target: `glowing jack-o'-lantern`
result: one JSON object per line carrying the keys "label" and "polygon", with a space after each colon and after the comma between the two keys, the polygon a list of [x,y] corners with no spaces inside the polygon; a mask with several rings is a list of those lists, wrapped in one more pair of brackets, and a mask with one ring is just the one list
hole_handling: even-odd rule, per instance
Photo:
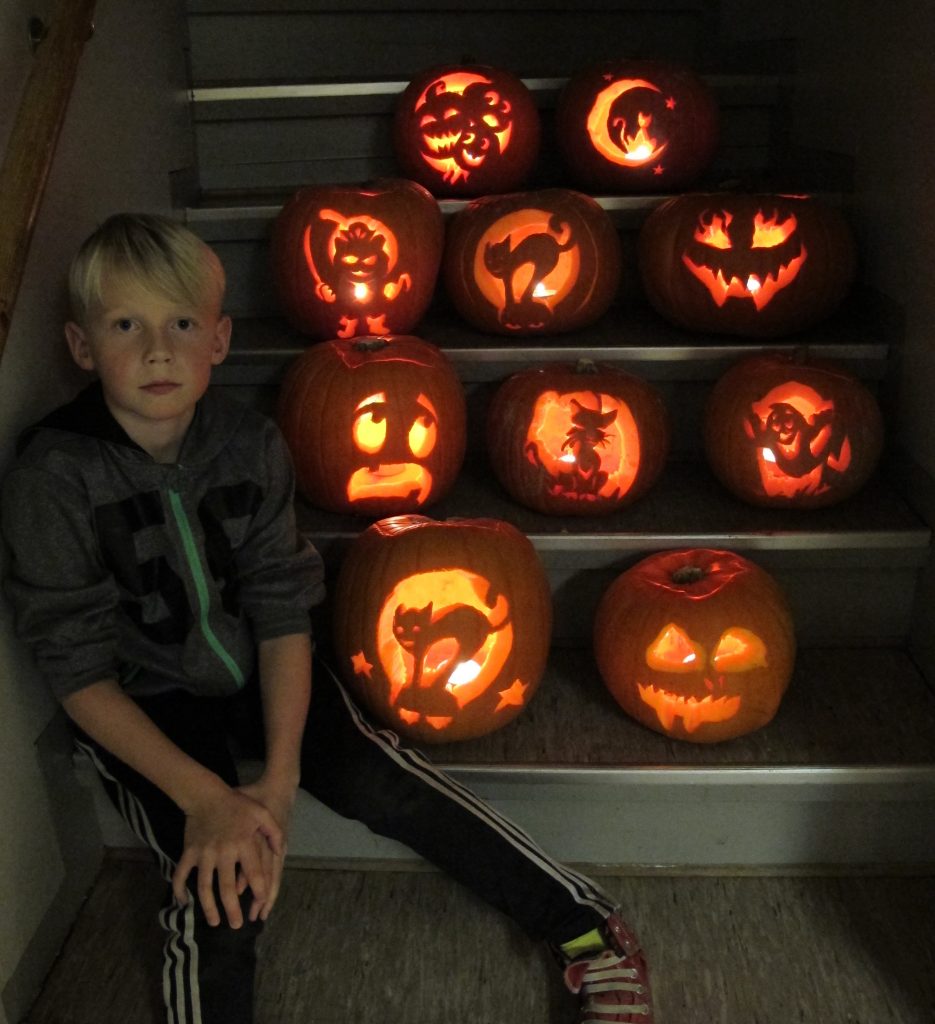
{"label": "glowing jack-o'-lantern", "polygon": [[645,192],[681,188],[695,179],[707,167],[718,145],[719,119],[717,103],[705,82],[689,69],[654,61],[621,61],[598,64],[573,75],[561,93],[556,112],[556,139],[574,181],[587,189],[620,192]]}
{"label": "glowing jack-o'-lantern", "polygon": [[420,510],[443,496],[451,488],[463,461],[466,431],[463,387],[449,361],[437,347],[412,336],[391,336],[382,338],[338,339],[310,346],[289,368],[279,395],[278,420],[294,459],[298,489],[311,504],[330,511],[350,512],[373,517]]}
{"label": "glowing jack-o'-lantern", "polygon": [[705,454],[714,473],[731,492],[749,503],[765,506],[811,508],[831,505],[851,496],[866,483],[878,464],[883,444],[883,420],[878,404],[871,391],[847,370],[831,362],[811,359],[802,350],[790,353],[762,353],[739,361],[719,379],[709,396],[705,412]]}
{"label": "glowing jack-o'-lantern", "polygon": [[285,203],[275,221],[270,242],[272,276],[283,312],[299,330],[320,340],[408,332],[420,321],[432,297],[443,250],[443,221],[435,199],[419,184],[405,180],[387,179],[360,186],[314,186],[300,189]]}
{"label": "glowing jack-o'-lantern", "polygon": [[423,72],[411,81],[399,98],[395,111],[393,140],[397,161],[406,175],[440,196],[476,196],[519,188],[537,159],[540,131],[538,111],[526,85],[510,72],[481,65],[462,64],[437,67]]}
{"label": "glowing jack-o'-lantern", "polygon": [[850,229],[838,211],[807,196],[719,194],[685,194],[665,201],[650,214],[639,233],[639,265],[647,296],[658,312],[676,324],[694,330],[759,337],[791,333],[811,326],[835,310],[852,284],[856,264],[855,245]]}
{"label": "glowing jack-o'-lantern", "polygon": [[546,662],[551,632],[551,598],[547,579],[530,541],[509,523],[490,519],[454,519],[441,522],[418,516],[399,516],[377,521],[355,539],[341,565],[334,598],[334,644],[336,657],[349,686],[374,716],[403,734],[430,744],[476,737],[502,727],[524,710],[538,686]]}
{"label": "glowing jack-o'-lantern", "polygon": [[703,743],[720,742],[760,728],[774,717],[792,674],[796,647],[791,615],[783,593],[769,573],[735,553],[704,548],[662,552],[648,557],[618,576],[599,602],[594,628],[595,655],[604,684],[623,709],[639,722],[667,736]]}
{"label": "glowing jack-o'-lantern", "polygon": [[503,486],[517,501],[543,513],[565,515],[600,515],[636,500],[652,486],[664,466],[669,440],[668,416],[657,391],[641,379],[623,371],[582,359],[578,364],[552,364],[516,373],[499,387],[488,410],[488,454],[495,473]]}
{"label": "glowing jack-o'-lantern", "polygon": [[455,215],[449,225],[443,267],[448,292],[458,312],[480,330],[509,335],[554,334],[576,330],[594,322],[607,310],[615,295],[621,272],[620,242],[609,216],[592,198],[571,190],[548,189],[542,191],[479,198]]}

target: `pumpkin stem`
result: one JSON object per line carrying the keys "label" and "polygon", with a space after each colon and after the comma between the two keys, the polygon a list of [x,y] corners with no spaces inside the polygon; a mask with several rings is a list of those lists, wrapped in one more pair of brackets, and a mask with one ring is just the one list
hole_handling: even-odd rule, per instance
{"label": "pumpkin stem", "polygon": [[575,367],[575,373],[580,374],[598,374],[598,369],[597,365],[592,359],[583,357],[577,360]]}
{"label": "pumpkin stem", "polygon": [[389,345],[389,341],[385,338],[379,337],[366,337],[355,340],[352,346],[355,351],[366,352],[372,352],[379,351]]}
{"label": "pumpkin stem", "polygon": [[696,566],[683,566],[672,573],[672,582],[679,585],[696,583],[702,580],[706,574],[703,568]]}

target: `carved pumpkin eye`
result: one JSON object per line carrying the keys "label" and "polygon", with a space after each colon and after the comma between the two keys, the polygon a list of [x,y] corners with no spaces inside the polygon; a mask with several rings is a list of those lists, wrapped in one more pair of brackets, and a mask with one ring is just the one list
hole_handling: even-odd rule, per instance
{"label": "carved pumpkin eye", "polygon": [[785,242],[796,229],[797,223],[795,216],[791,215],[780,223],[778,218],[778,214],[774,211],[771,219],[766,220],[761,212],[756,213],[754,220],[754,234],[752,244],[752,248],[765,247],[775,247]]}
{"label": "carved pumpkin eye", "polygon": [[767,666],[765,645],[759,636],[745,628],[733,627],[722,633],[711,662],[718,673],[740,672]]}
{"label": "carved pumpkin eye", "polygon": [[710,221],[706,223],[702,216],[699,220],[699,226],[694,235],[695,240],[706,245],[720,249],[730,249],[732,245],[727,230],[733,218],[731,214],[725,211],[721,214],[714,215]]}
{"label": "carved pumpkin eye", "polygon": [[702,647],[691,640],[684,630],[673,623],[669,623],[649,646],[646,653],[646,662],[649,667],[658,671],[669,672],[691,672],[701,670],[704,665],[704,653]]}
{"label": "carved pumpkin eye", "polygon": [[418,416],[413,423],[409,431],[408,438],[409,449],[416,458],[425,458],[434,448],[437,438],[437,416],[435,408],[425,395],[420,394],[416,402],[425,410],[427,414]]}
{"label": "carved pumpkin eye", "polygon": [[369,454],[373,454],[379,451],[385,443],[387,432],[387,423],[384,409],[386,398],[385,393],[377,393],[364,399],[357,407],[353,428],[353,435],[355,443],[359,449]]}

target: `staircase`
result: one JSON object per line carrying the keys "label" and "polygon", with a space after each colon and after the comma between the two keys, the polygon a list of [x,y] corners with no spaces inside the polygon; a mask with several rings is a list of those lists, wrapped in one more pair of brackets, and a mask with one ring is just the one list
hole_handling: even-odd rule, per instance
{"label": "staircase", "polygon": [[[660,388],[673,418],[673,450],[662,480],[635,505],[608,517],[578,520],[542,516],[512,503],[492,478],[477,440],[454,490],[430,516],[492,516],[510,521],[531,537],[551,580],[555,611],[554,647],[540,691],[527,711],[506,728],[479,740],[432,748],[432,757],[531,831],[560,859],[624,870],[663,867],[676,870],[922,869],[931,865],[935,835],[935,697],[906,652],[918,572],[929,556],[930,531],[883,474],[845,504],[809,513],[751,509],[727,495],[709,474],[701,455],[699,419],[707,390],[733,360],[760,349],[809,345],[813,353],[844,363],[885,396],[890,356],[886,304],[863,297],[811,332],[768,345],[677,331],[655,316],[640,295],[632,256],[638,225],[663,196],[596,196],[617,223],[627,256],[620,301],[598,325],[578,334],[511,342],[473,332],[451,311],[441,290],[417,334],[440,345],[454,362],[469,397],[469,438],[483,438],[484,409],[498,382],[518,368],[587,356],[635,372]],[[234,349],[214,380],[251,403],[270,411],[282,373],[308,342],[279,317],[265,270],[268,230],[284,198],[297,186],[396,175],[389,129],[395,98],[417,70],[464,56],[517,71],[532,89],[543,112],[543,153],[529,186],[566,185],[551,135],[550,113],[564,78],[592,60],[631,55],[682,60],[709,80],[722,106],[722,141],[714,164],[698,190],[732,181],[755,187],[816,191],[847,205],[849,166],[832,154],[793,152],[787,143],[788,48],[764,46],[753,55],[720,42],[717,12],[705,0],[596,2],[584,14],[554,0],[425,4],[389,12],[380,0],[331,5],[285,0],[260,6],[247,0],[187,0],[197,180],[177,183],[187,222],[220,254],[229,276],[229,311],[235,316]],[[712,546],[738,550],[774,574],[790,597],[800,646],[795,675],[777,718],[760,732],[710,748],[670,741],[629,721],[603,689],[590,652],[591,621],[598,598],[619,572],[650,552],[677,546]],[[290,850],[301,857],[347,864],[408,860],[413,854],[307,801],[301,804]],[[322,552],[332,579],[345,548],[367,521],[323,513],[302,504],[299,523]],[[443,199],[441,210],[448,217],[464,203]],[[111,822],[111,842],[125,843]]]}

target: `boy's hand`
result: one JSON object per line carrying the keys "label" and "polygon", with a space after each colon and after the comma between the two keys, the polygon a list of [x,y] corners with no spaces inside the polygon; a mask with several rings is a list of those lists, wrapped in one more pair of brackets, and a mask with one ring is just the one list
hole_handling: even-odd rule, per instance
{"label": "boy's hand", "polygon": [[275,870],[275,860],[284,857],[284,831],[269,809],[242,790],[226,788],[215,792],[187,814],[186,819],[183,854],[173,875],[172,884],[175,897],[182,905],[188,902],[186,883],[193,868],[198,872],[197,893],[207,922],[214,927],[222,923],[214,891],[214,880],[216,874],[220,898],[229,926],[235,929],[242,927],[243,915],[238,896],[249,886],[254,896],[254,904],[265,905],[273,888],[278,892],[281,869]]}
{"label": "boy's hand", "polygon": [[[282,836],[279,853],[268,843],[263,842],[261,853],[264,866],[268,871],[269,885],[264,896],[252,888],[253,899],[249,912],[249,919],[266,921],[274,906],[279,894],[287,849],[286,837],[289,831],[296,791],[296,786],[290,782],[278,782],[265,775],[254,783],[241,787],[240,791],[264,806],[271,814],[280,827]],[[249,883],[242,872],[238,880],[239,892],[243,892]]]}

